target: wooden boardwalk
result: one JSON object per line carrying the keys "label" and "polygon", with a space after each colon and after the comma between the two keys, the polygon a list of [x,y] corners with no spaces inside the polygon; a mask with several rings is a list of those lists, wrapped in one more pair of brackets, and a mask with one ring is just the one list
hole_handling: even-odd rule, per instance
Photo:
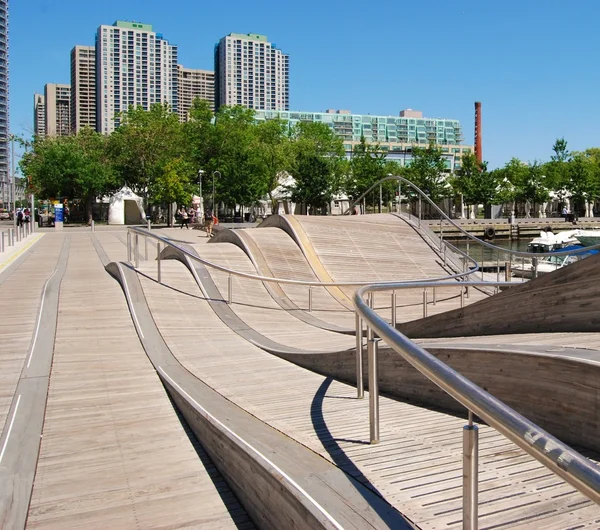
{"label": "wooden boardwalk", "polygon": [[[60,287],[59,314],[43,436],[27,524],[31,528],[131,528],[170,527],[252,528],[252,523],[204,453],[180,421],[138,339],[121,288],[105,271],[102,260],[126,260],[125,231],[72,232],[66,273]],[[155,247],[149,243],[150,262],[141,262],[142,284],[152,314],[169,347],[185,367],[232,402],[324,457],[379,493],[423,529],[461,528],[462,430],[465,419],[385,398],[381,399],[381,444],[368,445],[368,400],[357,400],[355,388],[303,369],[267,353],[233,333],[213,312],[185,267],[176,261],[163,261],[163,286],[156,283]],[[600,510],[488,426],[480,426],[480,528],[600,528]],[[4,425],[32,337],[41,290],[55,268],[65,234],[48,233],[13,273],[0,279],[0,296],[11,299],[11,311],[0,319],[0,420]],[[283,344],[320,351],[353,347],[353,338],[312,327],[292,317],[276,305],[260,282],[234,279],[233,309],[250,327]],[[600,349],[600,333],[563,333],[453,339],[455,343],[566,345]],[[255,272],[247,256],[238,248],[228,244],[207,244],[202,232],[165,230],[164,235],[193,241],[200,255],[240,271]],[[273,270],[292,278],[296,267],[308,278],[313,274],[306,260],[300,263],[287,234],[268,255]],[[353,317],[323,289],[314,299],[318,317],[351,326]],[[399,300],[404,319],[421,317],[421,292]],[[352,277],[345,264],[332,260],[326,265],[334,278]],[[457,307],[458,297],[441,297],[430,313]],[[268,248],[270,229],[258,229],[254,235],[263,249]],[[372,265],[373,280],[384,278],[389,263],[385,259],[380,269]],[[227,275],[217,273],[212,276],[224,294],[227,288]],[[288,294],[302,306],[302,288],[289,288]],[[357,239],[364,229],[352,226],[356,246],[365,243]],[[389,315],[388,301],[382,298],[375,302]],[[439,264],[419,270],[434,275]]]}
{"label": "wooden boardwalk", "polygon": [[[231,333],[199,296],[187,294],[197,289],[189,273],[180,262],[166,262],[163,271],[163,280],[167,285],[160,285],[147,278],[142,278],[142,284],[155,320],[172,351],[185,366],[212,387],[259,418],[304,444],[379,491],[386,499],[422,528],[457,528],[461,527],[462,429],[466,420],[385,398],[381,406],[381,445],[368,445],[368,400],[356,400],[354,388],[302,369],[264,352]],[[559,529],[577,526],[595,528],[600,520],[600,509],[490,428],[482,425],[480,443],[480,528],[546,528],[556,524]],[[142,270],[153,275],[153,264],[144,264]]]}
{"label": "wooden boardwalk", "polygon": [[[104,528],[119,529],[161,527],[254,528],[247,516],[202,449],[182,424],[139,342],[120,287],[105,271],[88,233],[72,233],[66,274],[61,285],[57,333],[41,448],[27,521],[28,528]],[[19,323],[2,318],[2,336],[0,358],[4,368],[2,392],[10,391],[9,366],[16,365],[12,372],[20,372],[31,335],[37,302],[44,281],[54,268],[64,235],[46,234],[30,258],[0,286],[0,297],[11,296],[14,318],[20,317]],[[100,238],[113,240],[123,247],[114,234],[102,233]]]}

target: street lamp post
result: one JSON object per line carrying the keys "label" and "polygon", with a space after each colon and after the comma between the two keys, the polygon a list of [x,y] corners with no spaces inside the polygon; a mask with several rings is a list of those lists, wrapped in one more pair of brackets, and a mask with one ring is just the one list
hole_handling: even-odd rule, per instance
{"label": "street lamp post", "polygon": [[13,215],[13,225],[14,233],[16,233],[17,224],[16,205],[16,189],[15,168],[14,145],[14,139],[15,139],[14,135],[10,135],[11,145],[11,154],[12,190]]}
{"label": "street lamp post", "polygon": [[202,176],[205,172],[201,169],[198,170],[199,186],[200,210],[202,215],[204,214],[204,208],[202,192]]}
{"label": "street lamp post", "polygon": [[219,178],[221,178],[221,174],[219,170],[213,172],[212,193],[212,204],[213,214],[215,211],[215,174],[219,174]]}

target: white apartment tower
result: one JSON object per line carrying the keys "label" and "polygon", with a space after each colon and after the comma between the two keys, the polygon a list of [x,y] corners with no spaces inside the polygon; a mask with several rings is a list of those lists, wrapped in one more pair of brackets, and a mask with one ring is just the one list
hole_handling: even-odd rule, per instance
{"label": "white apartment tower", "polygon": [[46,136],[65,136],[70,134],[70,109],[71,89],[70,85],[62,84],[46,84],[44,90]]}
{"label": "white apartment tower", "polygon": [[10,184],[9,171],[9,140],[10,136],[9,117],[9,26],[8,0],[0,0],[0,202],[5,208],[11,197],[9,182]]}
{"label": "white apartment tower", "polygon": [[103,133],[111,133],[120,123],[119,114],[132,106],[136,107],[140,106],[146,110],[155,103],[169,103],[173,112],[178,113],[178,95],[177,46],[169,44],[161,34],[154,32],[151,25],[134,22],[117,21],[112,25],[103,25],[98,28],[96,36],[96,100],[97,130]]}
{"label": "white apartment tower", "polygon": [[213,71],[197,69],[186,68],[178,64],[178,71],[179,75],[178,84],[178,108],[180,121],[187,121],[189,112],[191,108],[193,100],[196,98],[204,99],[210,103],[210,107],[214,112],[214,80],[215,76]]}
{"label": "white apartment tower", "polygon": [[45,107],[45,99],[44,95],[36,93],[34,96],[34,136],[44,137],[46,132]]}
{"label": "white apartment tower", "polygon": [[215,103],[217,110],[220,105],[242,105],[246,107],[261,110],[289,110],[289,57],[267,40],[266,36],[254,34],[238,34],[232,33],[221,39],[215,47]]}
{"label": "white apartment tower", "polygon": [[77,45],[71,51],[71,106],[70,113],[71,130],[74,134],[80,132],[83,128],[88,127],[92,129],[96,129],[96,85],[95,62],[95,47]]}

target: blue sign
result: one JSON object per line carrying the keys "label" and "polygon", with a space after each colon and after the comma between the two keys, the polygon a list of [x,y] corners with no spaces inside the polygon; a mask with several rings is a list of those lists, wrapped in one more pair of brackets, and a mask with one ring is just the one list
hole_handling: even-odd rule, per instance
{"label": "blue sign", "polygon": [[64,220],[64,212],[63,205],[55,205],[55,222],[61,222],[61,224]]}

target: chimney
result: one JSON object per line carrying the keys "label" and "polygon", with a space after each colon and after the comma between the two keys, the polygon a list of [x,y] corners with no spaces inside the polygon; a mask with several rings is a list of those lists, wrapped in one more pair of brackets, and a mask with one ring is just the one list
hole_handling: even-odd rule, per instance
{"label": "chimney", "polygon": [[475,150],[475,156],[477,160],[480,164],[483,160],[482,149],[482,137],[481,114],[481,102],[475,102],[475,128],[474,132]]}

